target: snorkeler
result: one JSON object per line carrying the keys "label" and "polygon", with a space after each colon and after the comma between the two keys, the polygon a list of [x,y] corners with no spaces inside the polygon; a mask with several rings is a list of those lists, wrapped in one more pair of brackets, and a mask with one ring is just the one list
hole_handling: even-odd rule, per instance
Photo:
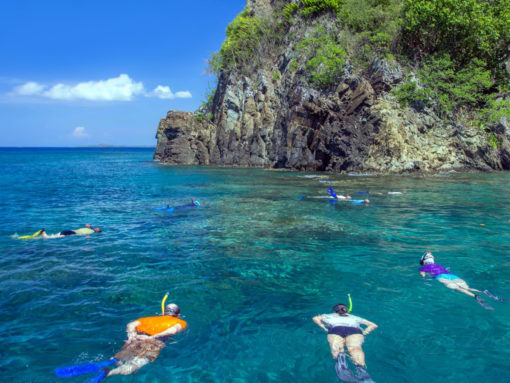
{"label": "snorkeler", "polygon": [[479,305],[488,310],[495,310],[485,302],[480,296],[474,293],[482,293],[495,300],[503,301],[503,299],[493,295],[487,290],[482,291],[472,288],[464,281],[439,264],[435,264],[435,260],[433,255],[429,249],[422,256],[419,264],[423,266],[418,270],[424,279],[427,273],[448,288],[465,294],[476,299]]}
{"label": "snorkeler", "polygon": [[346,196],[341,195],[337,195],[332,188],[328,188],[327,191],[330,197],[331,198],[337,200],[347,200],[347,201],[351,200],[351,196],[348,194],[346,194]]}
{"label": "snorkeler", "polygon": [[31,235],[18,236],[17,239],[41,239],[39,238],[48,239],[59,238],[67,236],[76,235],[87,235],[95,233],[99,233],[103,231],[98,227],[93,228],[87,224],[86,227],[74,230],[65,230],[55,234],[47,234],[44,228],[38,231]]}
{"label": "snorkeler", "polygon": [[86,227],[74,230],[65,230],[60,232],[56,234],[48,235],[44,229],[41,229],[39,236],[43,237],[44,238],[57,238],[74,235],[88,235],[102,232],[102,231],[99,227],[95,227],[93,228],[89,225],[87,223]]}
{"label": "snorkeler", "polygon": [[[378,327],[376,324],[367,320],[350,314],[352,307],[352,302],[349,295],[350,306],[349,310],[345,304],[338,304],[333,307],[334,313],[318,315],[313,318],[314,323],[328,333],[327,337],[330,347],[332,356],[336,361],[335,368],[338,378],[345,382],[373,382],[366,370],[365,357],[362,347],[364,340],[364,336],[368,334]],[[356,367],[356,377],[349,368],[343,346],[347,346],[350,356]],[[363,331],[361,325],[367,326]]]}
{"label": "snorkeler", "polygon": [[191,197],[191,202],[192,203],[178,206],[171,206],[168,204],[164,206],[153,208],[154,210],[165,211],[170,213],[175,211],[175,210],[188,208],[193,207],[200,207],[200,202],[193,199],[195,198]]}
{"label": "snorkeler", "polygon": [[[55,374],[60,377],[70,377],[88,373],[98,372],[88,383],[96,383],[106,377],[116,375],[129,375],[135,373],[142,367],[154,361],[165,346],[167,341],[174,335],[186,328],[187,324],[184,320],[179,319],[180,309],[176,304],[172,303],[164,307],[164,302],[167,296],[166,294],[162,304],[163,311],[161,316],[157,316],[140,318],[128,324],[126,329],[127,335],[127,339],[121,350],[115,354],[113,358],[102,362],[73,366],[59,368],[55,370]],[[116,365],[112,368],[109,368],[110,365]]]}

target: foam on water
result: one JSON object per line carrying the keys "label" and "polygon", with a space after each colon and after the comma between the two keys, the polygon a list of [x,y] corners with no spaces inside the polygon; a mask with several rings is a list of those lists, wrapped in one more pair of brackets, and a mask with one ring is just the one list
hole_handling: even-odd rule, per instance
{"label": "foam on water", "polygon": [[[178,302],[189,328],[172,342],[155,362],[134,375],[113,380],[131,382],[333,382],[337,381],[325,334],[310,321],[314,315],[329,312],[335,303],[346,301],[348,292],[354,299],[354,313],[377,323],[380,327],[367,337],[364,347],[370,373],[376,382],[510,382],[510,354],[510,304],[490,300],[495,312],[485,311],[471,298],[448,290],[434,281],[420,279],[418,260],[425,249],[433,250],[436,260],[473,286],[510,298],[510,222],[509,173],[392,177],[345,176],[249,169],[166,167],[151,161],[152,151],[119,149],[0,150],[3,171],[0,175],[0,243],[3,251],[0,260],[0,369],[3,382],[57,382],[52,369],[65,365],[102,360],[114,354],[124,344],[126,323],[138,317],[158,313],[161,297],[169,290],[169,301]],[[31,234],[43,227],[49,234],[86,225],[101,226],[103,233],[86,236],[23,241],[12,238],[13,233]],[[358,190],[370,190],[370,206],[297,196],[326,196],[327,185],[318,181],[331,181],[337,193],[354,195]],[[200,209],[177,210],[172,214],[152,210],[155,206],[188,204],[192,195],[202,203]],[[407,195],[390,195],[386,192],[407,189]],[[83,382],[84,376],[60,381]]]}

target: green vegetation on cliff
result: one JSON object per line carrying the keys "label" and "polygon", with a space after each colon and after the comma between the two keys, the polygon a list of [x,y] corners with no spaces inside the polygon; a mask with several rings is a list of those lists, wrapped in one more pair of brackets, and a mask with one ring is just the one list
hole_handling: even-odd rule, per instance
{"label": "green vegetation on cliff", "polygon": [[441,118],[486,127],[498,117],[508,115],[508,99],[503,100],[497,96],[508,93],[510,76],[504,65],[509,59],[510,33],[510,0],[301,0],[283,1],[273,2],[272,12],[262,16],[247,8],[227,28],[225,41],[217,54],[210,59],[210,70],[218,75],[235,72],[246,75],[263,66],[273,73],[273,81],[278,81],[285,70],[279,67],[277,75],[274,66],[279,56],[290,47],[295,56],[288,61],[287,70],[293,73],[298,72],[305,77],[310,86],[327,91],[342,78],[347,63],[353,66],[355,71],[366,71],[375,58],[384,58],[392,63],[398,62],[409,74],[408,79],[392,91],[403,105],[432,108]]}

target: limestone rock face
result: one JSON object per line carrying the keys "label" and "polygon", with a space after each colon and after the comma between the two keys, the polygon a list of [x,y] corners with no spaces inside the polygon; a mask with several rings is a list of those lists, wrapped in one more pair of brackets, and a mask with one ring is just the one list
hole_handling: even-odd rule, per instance
{"label": "limestone rock face", "polygon": [[[382,173],[394,173],[426,171],[510,169],[510,128],[508,119],[502,119],[496,130],[496,135],[500,143],[498,149],[493,148],[480,131],[440,120],[432,111],[425,108],[401,108],[389,92],[406,77],[397,63],[390,64],[384,60],[375,60],[366,73],[358,74],[348,65],[341,81],[328,92],[315,90],[307,83],[304,73],[289,68],[289,63],[295,54],[290,39],[279,55],[248,76],[235,73],[220,76],[214,100],[207,113],[170,111],[160,122],[156,136],[158,140],[154,158],[167,164],[238,166]],[[249,0],[252,10],[261,14],[270,12],[272,1]],[[294,29],[294,36],[305,32]]]}

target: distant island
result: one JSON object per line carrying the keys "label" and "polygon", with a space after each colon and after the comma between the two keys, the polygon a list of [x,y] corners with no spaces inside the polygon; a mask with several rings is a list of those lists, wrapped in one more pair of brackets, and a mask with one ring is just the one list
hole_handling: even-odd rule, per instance
{"label": "distant island", "polygon": [[156,148],[152,145],[144,146],[138,146],[120,145],[100,144],[96,145],[82,146],[74,146],[77,148],[143,148],[152,149]]}

